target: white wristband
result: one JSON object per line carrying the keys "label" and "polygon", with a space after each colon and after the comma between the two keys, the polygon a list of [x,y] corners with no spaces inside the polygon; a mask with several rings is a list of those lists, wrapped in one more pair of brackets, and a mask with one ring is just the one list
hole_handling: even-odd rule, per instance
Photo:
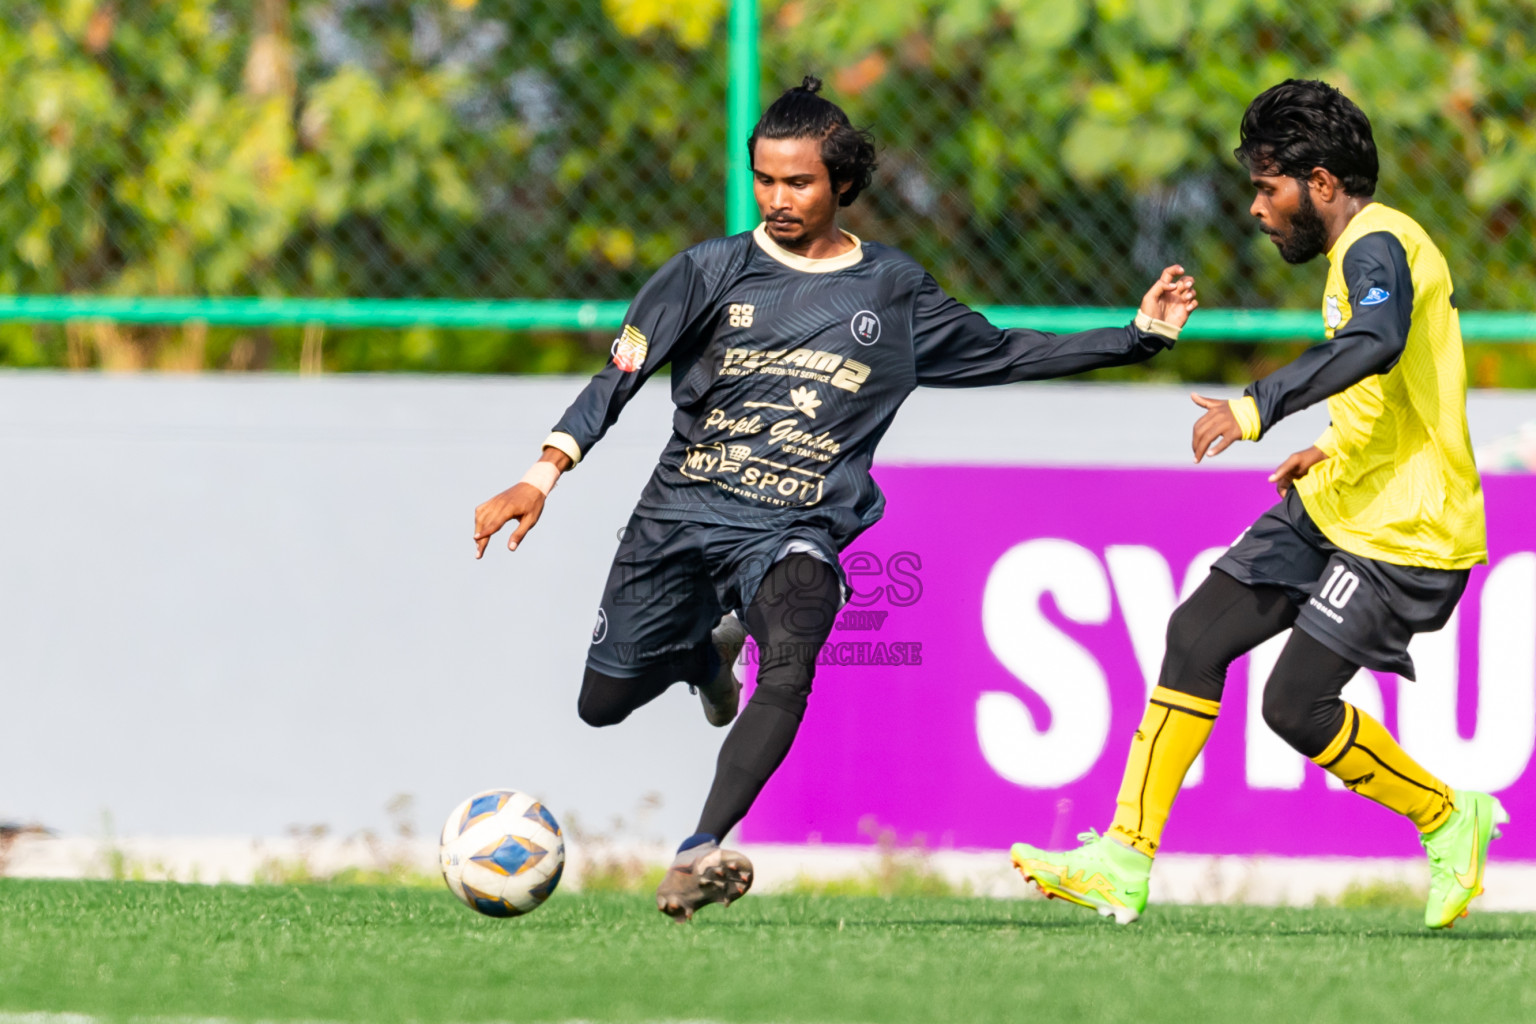
{"label": "white wristband", "polygon": [[1150,333],[1159,335],[1173,341],[1177,341],[1180,334],[1180,327],[1159,319],[1153,318],[1143,312],[1138,311],[1134,321],[1135,326],[1144,333]]}
{"label": "white wristband", "polygon": [[553,463],[541,460],[533,465],[519,482],[532,485],[547,497],[559,479],[561,472]]}

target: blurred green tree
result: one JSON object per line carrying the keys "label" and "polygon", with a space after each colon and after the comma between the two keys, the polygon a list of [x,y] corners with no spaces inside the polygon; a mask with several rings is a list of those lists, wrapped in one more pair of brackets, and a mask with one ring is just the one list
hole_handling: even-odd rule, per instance
{"label": "blurred green tree", "polygon": [[[364,297],[627,297],[670,253],[722,230],[726,0],[12,0],[0,23],[0,292]],[[1371,114],[1383,160],[1379,197],[1419,218],[1449,255],[1463,309],[1530,309],[1536,302],[1536,260],[1527,226],[1536,189],[1536,3],[1282,0],[763,0],[764,100],[811,72],[827,78],[827,93],[877,132],[882,161],[875,188],[849,211],[852,230],[907,249],[967,301],[1018,305],[1129,305],[1158,267],[1177,258],[1198,275],[1206,305],[1312,307],[1318,302],[1318,268],[1283,265],[1249,226],[1247,180],[1230,156],[1242,108],[1257,91],[1287,76],[1321,77],[1342,87]],[[326,368],[498,371],[590,368],[607,345],[599,338],[432,330],[311,332],[75,327],[68,329],[0,326],[0,361],[16,364],[295,367],[323,346]],[[1283,349],[1185,346],[1172,359],[1118,374],[1244,378],[1285,356]],[[1488,348],[1471,359],[1479,383],[1530,383],[1528,352]]]}

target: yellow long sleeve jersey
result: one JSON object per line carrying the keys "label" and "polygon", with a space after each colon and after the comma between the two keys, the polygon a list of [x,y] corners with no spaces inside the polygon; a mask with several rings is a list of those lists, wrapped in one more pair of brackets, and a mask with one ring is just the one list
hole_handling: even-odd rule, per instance
{"label": "yellow long sleeve jersey", "polygon": [[1330,541],[1348,552],[1388,563],[1442,569],[1462,569],[1487,561],[1483,497],[1466,420],[1466,377],[1461,335],[1449,270],[1443,256],[1418,223],[1405,214],[1373,202],[1354,216],[1328,255],[1330,265],[1323,306],[1327,342],[1314,346],[1292,363],[1250,386],[1234,408],[1246,437],[1256,438],[1275,422],[1326,397],[1332,421],[1316,445],[1330,456],[1295,484],[1309,515]]}

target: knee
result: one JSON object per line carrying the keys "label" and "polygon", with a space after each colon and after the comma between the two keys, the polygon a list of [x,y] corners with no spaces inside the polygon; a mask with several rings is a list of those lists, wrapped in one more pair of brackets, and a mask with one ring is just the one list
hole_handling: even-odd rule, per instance
{"label": "knee", "polygon": [[758,684],[748,705],[777,708],[791,715],[798,721],[802,721],[808,704],[809,688],[802,691],[765,686]]}
{"label": "knee", "polygon": [[1225,652],[1210,642],[1209,623],[1204,616],[1181,604],[1170,617],[1167,628],[1165,654],[1160,685],[1206,699],[1220,701],[1223,692],[1226,672],[1231,659]]}
{"label": "knee", "polygon": [[791,714],[798,720],[802,720],[811,690],[814,672],[814,662],[804,664],[798,661],[792,663],[767,666],[760,665],[756,687],[749,703],[779,708]]}
{"label": "knee", "polygon": [[1301,706],[1284,688],[1271,680],[1264,690],[1262,705],[1262,716],[1265,723],[1272,731],[1294,747],[1302,745],[1298,741],[1304,739],[1307,733],[1308,718],[1307,709]]}
{"label": "knee", "polygon": [[1310,758],[1315,757],[1322,753],[1334,739],[1343,716],[1343,702],[1336,698],[1321,698],[1310,702],[1272,681],[1264,693],[1262,712],[1266,725],[1297,751]]}
{"label": "knee", "polygon": [[623,682],[588,668],[585,674],[581,691],[578,700],[578,714],[582,721],[590,726],[599,727],[614,725],[624,721],[632,710],[623,698],[626,687]]}
{"label": "knee", "polygon": [[1174,610],[1168,621],[1166,632],[1166,659],[1184,664],[1197,654],[1198,643],[1202,625],[1200,617],[1189,611],[1186,605],[1181,605]]}
{"label": "knee", "polygon": [[603,727],[619,724],[627,718],[629,713],[628,709],[614,706],[593,698],[584,692],[578,700],[578,715],[585,724],[595,727]]}

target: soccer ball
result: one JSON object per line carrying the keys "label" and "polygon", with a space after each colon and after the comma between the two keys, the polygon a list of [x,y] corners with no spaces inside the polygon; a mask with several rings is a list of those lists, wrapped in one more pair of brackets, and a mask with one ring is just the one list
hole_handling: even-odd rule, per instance
{"label": "soccer ball", "polygon": [[445,882],[454,895],[472,909],[492,917],[514,917],[536,910],[554,891],[560,882],[565,856],[562,832],[554,816],[535,799],[516,790],[502,789],[478,793],[458,805],[447,818],[441,835],[440,862]]}

